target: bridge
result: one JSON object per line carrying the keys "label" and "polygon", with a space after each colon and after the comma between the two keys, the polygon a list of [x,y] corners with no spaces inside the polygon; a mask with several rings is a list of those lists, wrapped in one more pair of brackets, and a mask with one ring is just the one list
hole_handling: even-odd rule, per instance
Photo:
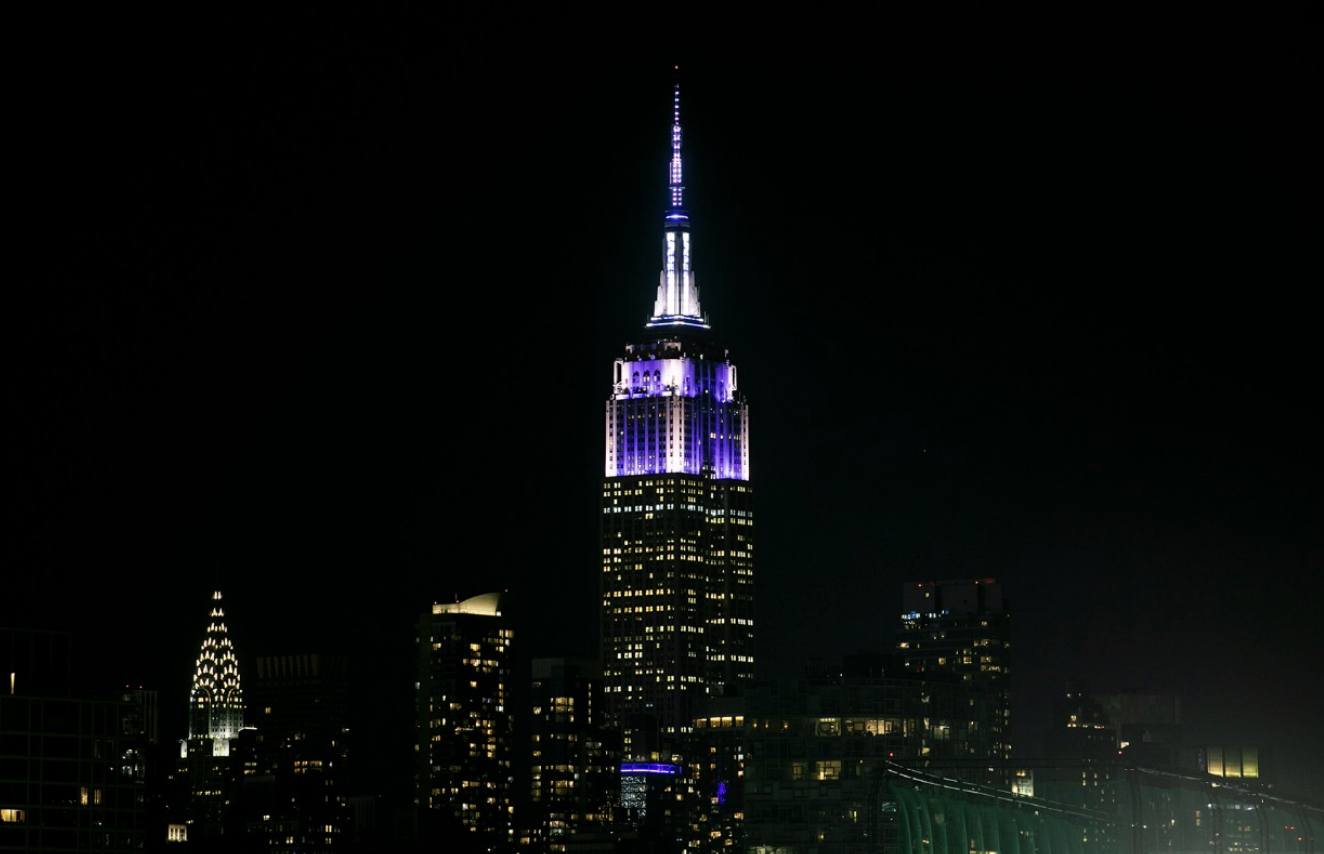
{"label": "bridge", "polygon": [[1324,808],[1279,797],[1259,787],[1237,785],[1211,777],[1121,765],[1086,763],[1033,766],[1035,796],[1016,794],[1007,789],[962,782],[931,767],[922,771],[888,762],[876,777],[870,823],[854,844],[818,847],[819,852],[910,854],[1317,854],[1317,835],[1324,826]]}

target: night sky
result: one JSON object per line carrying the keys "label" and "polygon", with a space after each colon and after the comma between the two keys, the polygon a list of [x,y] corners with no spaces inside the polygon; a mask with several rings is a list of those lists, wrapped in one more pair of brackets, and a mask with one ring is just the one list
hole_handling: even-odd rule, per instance
{"label": "night sky", "polygon": [[665,34],[613,7],[539,5],[538,11],[108,10],[66,20],[34,13],[16,27],[20,73],[9,118],[16,268],[6,289],[5,483],[12,533],[4,538],[0,624],[71,630],[93,681],[159,688],[167,727],[180,726],[212,588],[222,589],[239,654],[353,650],[366,683],[407,669],[413,621],[432,602],[505,589],[525,657],[596,654],[596,497],[611,365],[650,314],[660,261],[673,65],[680,64],[687,192],[701,301],[749,396],[757,520],[758,646],[764,676],[798,676],[806,661],[888,646],[904,581],[996,576],[1013,608],[1015,754],[1033,758],[1053,700],[1070,677],[1099,690],[1179,693],[1190,740],[1269,749],[1282,791],[1323,801],[1324,525],[1319,288],[1319,27],[1300,4],[1158,13],[1146,7],[1071,12],[1002,4],[980,15],[884,6],[871,20],[771,6],[744,20],[695,17]]}

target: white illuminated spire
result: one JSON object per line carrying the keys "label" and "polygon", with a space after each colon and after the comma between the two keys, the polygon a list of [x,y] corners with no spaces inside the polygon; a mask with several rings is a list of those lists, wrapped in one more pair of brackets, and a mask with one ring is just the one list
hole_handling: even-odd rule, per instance
{"label": "white illuminated spire", "polygon": [[680,120],[680,108],[679,83],[674,87],[673,102],[672,153],[670,172],[671,210],[683,211],[683,185],[681,143],[682,132]]}
{"label": "white illuminated spire", "polygon": [[683,181],[679,83],[676,82],[673,94],[673,122],[671,132],[672,154],[669,171],[669,205],[665,214],[664,259],[653,314],[648,323],[647,327],[686,327],[708,329],[709,325],[700,307],[698,290],[691,265],[691,248],[688,214],[684,208],[684,188]]}

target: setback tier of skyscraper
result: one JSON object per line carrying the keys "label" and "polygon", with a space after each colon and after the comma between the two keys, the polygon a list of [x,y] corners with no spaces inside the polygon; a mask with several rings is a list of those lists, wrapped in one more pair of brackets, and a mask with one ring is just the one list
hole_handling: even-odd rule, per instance
{"label": "setback tier of skyscraper", "polygon": [[738,390],[737,371],[726,349],[714,342],[694,278],[690,224],[683,197],[679,87],[674,92],[669,178],[670,200],[664,216],[663,263],[653,311],[638,342],[630,344],[615,362],[610,396],[606,405],[605,465],[601,505],[601,651],[609,716],[626,734],[626,755],[641,756],[656,751],[691,727],[695,700],[721,694],[754,678],[754,528],[747,403]]}

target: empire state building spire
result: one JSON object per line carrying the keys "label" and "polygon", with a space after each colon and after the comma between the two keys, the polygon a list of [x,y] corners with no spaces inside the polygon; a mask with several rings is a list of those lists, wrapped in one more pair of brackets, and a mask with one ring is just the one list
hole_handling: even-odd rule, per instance
{"label": "empire state building spire", "polygon": [[681,223],[688,224],[688,217],[684,209],[681,144],[682,134],[680,118],[680,106],[679,83],[674,86],[673,99],[673,123],[671,136],[672,148],[672,158],[670,162],[669,182],[670,188],[670,205],[666,217],[668,226]]}
{"label": "empire state building spire", "polygon": [[754,519],[748,406],[727,349],[715,338],[700,308],[692,271],[689,220],[684,204],[678,86],[674,96],[669,204],[665,216],[664,262],[654,310],[641,341],[626,345],[624,354],[615,360],[605,415],[604,464],[601,499],[600,654],[604,671],[605,717],[622,729],[622,754],[641,762],[680,751],[703,700],[731,694],[754,679]]}
{"label": "empire state building spire", "polygon": [[684,206],[684,190],[681,147],[682,133],[680,117],[680,102],[679,83],[673,89],[673,122],[671,132],[672,154],[669,171],[669,203],[665,216],[664,243],[664,258],[653,314],[648,323],[648,328],[667,327],[684,327],[709,329],[709,324],[700,307],[698,290],[691,265],[691,247],[688,214]]}

